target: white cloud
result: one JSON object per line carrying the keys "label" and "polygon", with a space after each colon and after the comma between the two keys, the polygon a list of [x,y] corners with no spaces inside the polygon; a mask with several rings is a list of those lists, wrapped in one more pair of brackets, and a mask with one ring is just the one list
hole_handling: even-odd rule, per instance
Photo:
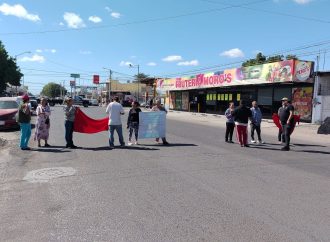
{"label": "white cloud", "polygon": [[20,59],[19,60],[19,61],[24,62],[37,62],[41,63],[45,62],[45,60],[44,56],[38,55],[39,54],[35,54],[31,57],[23,57]]}
{"label": "white cloud", "polygon": [[63,16],[63,17],[69,28],[74,28],[74,29],[86,27],[85,23],[84,22],[80,17],[80,16],[74,13],[66,12],[65,13]]}
{"label": "white cloud", "polygon": [[43,49],[37,49],[36,52],[39,53],[45,52],[49,52],[53,53],[53,54],[57,52],[57,50],[55,49],[47,49],[41,50]]}
{"label": "white cloud", "polygon": [[232,49],[225,51],[220,54],[222,56],[224,56],[232,58],[244,57],[244,53],[239,49],[237,48],[233,48],[235,49]]}
{"label": "white cloud", "polygon": [[6,3],[2,3],[4,4],[0,5],[0,12],[1,12],[5,15],[10,15],[29,20],[35,22],[41,21],[41,20],[38,15],[28,13],[28,12],[22,5],[18,4],[14,5],[10,5]]}
{"label": "white cloud", "polygon": [[120,18],[121,16],[121,14],[117,12],[112,12],[111,15],[113,18]]}
{"label": "white cloud", "polygon": [[59,23],[60,26],[64,26],[65,24],[62,22]]}
{"label": "white cloud", "polygon": [[112,9],[110,7],[106,6],[105,9],[106,11],[111,12],[112,12]]}
{"label": "white cloud", "polygon": [[128,66],[133,65],[131,62],[127,61],[121,61],[120,64],[120,66]]}
{"label": "white cloud", "polygon": [[168,62],[172,62],[181,61],[182,59],[182,57],[178,55],[170,55],[172,56],[168,56],[162,59],[162,61]]}
{"label": "white cloud", "polygon": [[294,0],[294,2],[296,2],[298,4],[303,4],[301,5],[306,4],[307,4],[311,2],[313,0]]}
{"label": "white cloud", "polygon": [[89,22],[90,21],[94,23],[98,23],[102,22],[102,19],[100,17],[96,16],[90,16],[89,18]]}
{"label": "white cloud", "polygon": [[92,54],[92,52],[87,50],[82,51],[78,52],[83,55],[88,55]]}
{"label": "white cloud", "polygon": [[198,60],[192,60],[190,61],[185,61],[177,63],[178,66],[198,66],[199,64]]}
{"label": "white cloud", "polygon": [[154,66],[158,65],[154,62],[150,62],[146,64],[149,66]]}

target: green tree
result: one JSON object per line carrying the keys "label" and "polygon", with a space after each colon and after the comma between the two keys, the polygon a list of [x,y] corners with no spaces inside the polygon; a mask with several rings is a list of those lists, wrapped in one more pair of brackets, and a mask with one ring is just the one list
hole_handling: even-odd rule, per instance
{"label": "green tree", "polygon": [[296,55],[290,55],[290,54],[286,56],[286,60],[293,60],[291,59],[295,60],[299,60],[298,59]]}
{"label": "green tree", "polygon": [[2,93],[6,88],[8,84],[15,86],[21,86],[20,81],[23,75],[20,71],[19,67],[17,66],[16,61],[15,59],[9,56],[4,46],[0,40],[0,93]]}
{"label": "green tree", "polygon": [[275,62],[283,61],[283,55],[274,55],[276,56],[272,56],[268,57],[266,63],[270,63]]}
{"label": "green tree", "polygon": [[51,83],[46,84],[43,88],[41,92],[41,94],[48,97],[53,98],[61,96],[61,94],[65,94],[64,95],[68,92],[67,91],[65,88],[58,84],[53,82],[49,82]]}
{"label": "green tree", "polygon": [[140,81],[148,77],[149,76],[143,73],[138,73],[140,74],[134,75],[134,77],[136,81]]}

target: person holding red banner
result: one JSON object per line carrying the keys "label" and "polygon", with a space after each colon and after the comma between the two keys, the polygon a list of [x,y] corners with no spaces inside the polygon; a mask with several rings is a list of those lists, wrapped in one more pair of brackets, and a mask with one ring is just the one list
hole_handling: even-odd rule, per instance
{"label": "person holding red banner", "polygon": [[64,108],[65,128],[65,132],[66,148],[76,149],[78,147],[74,145],[73,140],[74,122],[75,120],[76,108],[77,107],[73,106],[73,101],[71,97],[67,97],[65,101],[66,105]]}
{"label": "person holding red banner", "polygon": [[282,107],[279,111],[279,116],[282,127],[282,137],[284,137],[285,146],[280,149],[283,151],[289,151],[290,149],[290,138],[291,132],[294,126],[294,117],[293,111],[294,113],[294,109],[293,105],[290,104],[288,98],[284,97],[283,99],[282,97]]}
{"label": "person holding red banner", "polygon": [[117,95],[115,98],[114,96],[114,101],[109,104],[106,109],[106,113],[110,114],[109,115],[109,142],[110,149],[114,149],[114,132],[116,129],[119,138],[120,146],[123,147],[125,146],[122,130],[121,115],[125,114],[123,107],[119,102],[119,98]]}

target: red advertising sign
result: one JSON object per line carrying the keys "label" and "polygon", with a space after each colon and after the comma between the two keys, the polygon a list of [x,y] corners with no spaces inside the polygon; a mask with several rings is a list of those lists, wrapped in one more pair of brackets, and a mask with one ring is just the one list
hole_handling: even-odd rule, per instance
{"label": "red advertising sign", "polygon": [[93,75],[93,84],[99,84],[99,75]]}

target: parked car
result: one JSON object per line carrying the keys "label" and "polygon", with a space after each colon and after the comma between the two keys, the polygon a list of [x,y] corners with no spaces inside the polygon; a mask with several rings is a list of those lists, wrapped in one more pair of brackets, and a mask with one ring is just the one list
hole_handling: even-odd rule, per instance
{"label": "parked car", "polygon": [[37,100],[31,99],[30,98],[30,103],[32,114],[32,115],[36,115],[36,110],[38,106]]}
{"label": "parked car", "polygon": [[88,107],[89,105],[89,100],[85,99],[80,96],[75,96],[73,97],[74,105],[82,105],[80,106]]}
{"label": "parked car", "polygon": [[98,100],[96,99],[90,99],[89,101],[89,105],[94,106],[98,106],[99,104]]}
{"label": "parked car", "polygon": [[18,105],[17,98],[15,97],[1,97],[0,100],[0,130],[13,129],[18,129],[19,125],[16,120],[16,114],[18,111]]}

